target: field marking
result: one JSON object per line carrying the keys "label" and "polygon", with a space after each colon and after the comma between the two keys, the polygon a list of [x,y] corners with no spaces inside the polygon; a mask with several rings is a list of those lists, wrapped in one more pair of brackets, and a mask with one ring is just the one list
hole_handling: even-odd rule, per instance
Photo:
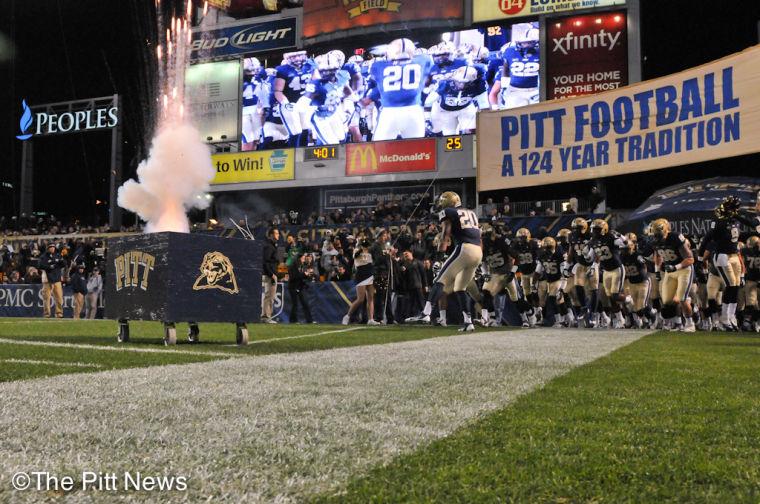
{"label": "field marking", "polygon": [[165,350],[149,348],[119,347],[98,345],[36,341],[0,338],[0,344],[11,344],[35,346],[83,349],[124,352],[147,353],[176,354],[206,356],[238,357],[239,356],[231,352],[207,352],[180,350]]}
{"label": "field marking", "polygon": [[[321,332],[277,338],[250,341],[249,345],[274,342],[294,339],[307,338],[315,337],[328,334],[342,333],[355,331],[367,329],[369,327],[352,327],[346,329],[323,331]],[[238,346],[236,345],[224,345],[227,346]]]}
{"label": "field marking", "polygon": [[0,359],[0,363],[24,364],[47,365],[67,367],[101,368],[106,366],[99,364],[91,364],[80,362],[67,362],[44,360],[20,359],[15,359],[12,358],[8,359]]}
{"label": "field marking", "polygon": [[[644,336],[646,331],[528,330],[486,332],[408,342],[338,348],[311,352],[289,353],[197,363],[72,374],[34,380],[0,383],[0,431],[5,432],[0,448],[0,482],[26,467],[65,467],[72,473],[106,465],[114,471],[141,469],[145,473],[162,473],[167,467],[178,468],[192,482],[187,493],[161,495],[164,503],[182,503],[221,495],[229,502],[306,502],[317,493],[339,491],[348,481],[381,464],[448,435],[469,422],[500,408],[576,367],[599,358]],[[34,492],[12,494],[17,502],[38,502]],[[153,502],[156,496],[129,495],[135,502]],[[114,417],[120,424],[112,429]]]}

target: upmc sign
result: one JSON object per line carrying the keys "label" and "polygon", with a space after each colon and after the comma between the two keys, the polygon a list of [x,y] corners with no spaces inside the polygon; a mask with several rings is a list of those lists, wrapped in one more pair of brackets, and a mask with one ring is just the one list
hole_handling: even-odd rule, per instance
{"label": "upmc sign", "polygon": [[553,19],[547,21],[548,32],[547,57],[547,100],[592,94],[618,88],[628,84],[628,71],[626,17],[625,11],[621,11]]}
{"label": "upmc sign", "polygon": [[436,171],[436,140],[432,138],[421,140],[393,141],[361,144],[347,144],[346,149],[346,175],[349,176],[426,171]]}

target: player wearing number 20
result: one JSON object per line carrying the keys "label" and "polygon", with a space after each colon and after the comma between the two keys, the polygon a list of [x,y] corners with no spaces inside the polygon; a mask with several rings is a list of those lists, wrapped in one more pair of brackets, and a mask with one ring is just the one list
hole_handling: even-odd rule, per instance
{"label": "player wearing number 20", "polygon": [[410,39],[396,39],[388,45],[387,60],[374,63],[371,68],[371,76],[377,86],[382,107],[373,139],[377,141],[401,138],[419,138],[425,136],[425,120],[421,100],[421,95],[425,84],[425,80],[433,64],[431,56],[422,54],[415,56],[415,45]]}
{"label": "player wearing number 20", "polygon": [[444,293],[445,289],[453,284],[453,291],[456,296],[463,314],[464,324],[460,331],[473,331],[474,329],[468,308],[466,289],[474,277],[476,271],[482,260],[482,246],[478,218],[474,211],[461,207],[461,199],[456,193],[448,191],[441,194],[438,204],[440,209],[439,218],[442,224],[444,236],[449,236],[456,245],[452,253],[445,262],[436,276],[427,301],[422,313],[417,316],[406,319],[407,322],[420,322],[429,323],[432,308]]}

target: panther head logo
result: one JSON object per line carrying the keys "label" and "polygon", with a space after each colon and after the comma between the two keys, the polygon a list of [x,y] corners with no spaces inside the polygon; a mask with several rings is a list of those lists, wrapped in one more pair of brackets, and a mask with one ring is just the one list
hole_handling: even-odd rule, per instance
{"label": "panther head logo", "polygon": [[193,286],[193,290],[214,289],[218,289],[231,294],[237,294],[239,290],[231,261],[224,255],[220,252],[216,251],[206,253],[199,269],[201,274],[196,280]]}

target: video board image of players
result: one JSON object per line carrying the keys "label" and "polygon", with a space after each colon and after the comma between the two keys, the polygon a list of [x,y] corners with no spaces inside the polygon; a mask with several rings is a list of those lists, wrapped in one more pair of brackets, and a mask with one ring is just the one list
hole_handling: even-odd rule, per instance
{"label": "video board image of players", "polygon": [[333,49],[312,54],[304,50],[286,52],[277,66],[265,67],[257,57],[243,59],[242,110],[242,151],[292,147],[302,147],[373,141],[470,134],[475,132],[476,115],[479,110],[496,110],[523,106],[538,102],[540,57],[538,23],[534,22],[434,34],[423,37],[402,37],[364,49]]}

